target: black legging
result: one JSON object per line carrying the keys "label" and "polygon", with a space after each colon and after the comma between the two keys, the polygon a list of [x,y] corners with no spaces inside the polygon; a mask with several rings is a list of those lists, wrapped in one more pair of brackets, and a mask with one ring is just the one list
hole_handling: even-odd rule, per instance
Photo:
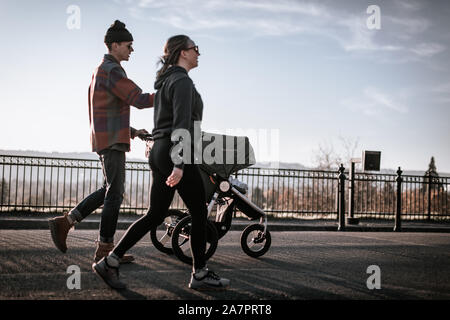
{"label": "black legging", "polygon": [[174,187],[170,187],[166,185],[166,180],[171,173],[173,168],[173,163],[170,157],[170,151],[172,144],[169,138],[155,140],[155,141],[149,157],[149,163],[152,171],[153,183],[151,189],[149,210],[144,216],[132,224],[121,239],[113,251],[117,256],[121,257],[143,237],[150,229],[159,225],[163,222],[174,196],[175,190],[176,189],[188,209],[192,219],[190,242],[194,268],[199,269],[205,267],[206,234],[207,212],[204,187],[197,164],[184,164],[182,180]]}

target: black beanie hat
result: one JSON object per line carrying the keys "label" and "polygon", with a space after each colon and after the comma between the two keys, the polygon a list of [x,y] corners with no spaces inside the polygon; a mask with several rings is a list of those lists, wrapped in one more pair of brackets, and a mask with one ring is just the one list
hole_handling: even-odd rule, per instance
{"label": "black beanie hat", "polygon": [[107,31],[104,40],[105,43],[109,43],[127,41],[133,41],[133,38],[130,32],[125,28],[125,24],[121,22],[117,19],[110,27]]}

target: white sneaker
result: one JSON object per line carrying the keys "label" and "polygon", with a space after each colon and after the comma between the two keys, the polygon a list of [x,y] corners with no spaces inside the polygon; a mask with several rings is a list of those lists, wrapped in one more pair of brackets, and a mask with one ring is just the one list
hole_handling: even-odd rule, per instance
{"label": "white sneaker", "polygon": [[189,284],[189,288],[194,289],[204,289],[209,288],[211,289],[224,288],[230,285],[230,279],[221,278],[216,274],[212,271],[211,271],[206,268],[201,269],[201,270],[191,274],[191,279]]}

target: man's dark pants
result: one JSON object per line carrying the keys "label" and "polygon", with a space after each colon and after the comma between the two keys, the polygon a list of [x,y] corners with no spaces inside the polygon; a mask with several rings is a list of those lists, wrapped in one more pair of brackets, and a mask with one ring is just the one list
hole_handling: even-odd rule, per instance
{"label": "man's dark pants", "polygon": [[114,241],[114,235],[116,230],[119,211],[123,198],[124,193],[125,171],[125,152],[111,149],[106,149],[99,153],[104,178],[104,182],[101,188],[91,194],[81,201],[69,214],[76,219],[76,221],[80,222],[99,207],[103,205],[103,209],[101,214],[100,231],[99,241],[111,243]]}

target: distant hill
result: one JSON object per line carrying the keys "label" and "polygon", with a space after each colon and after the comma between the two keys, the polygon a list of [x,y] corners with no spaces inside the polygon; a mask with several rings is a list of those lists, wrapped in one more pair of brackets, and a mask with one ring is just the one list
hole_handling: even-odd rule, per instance
{"label": "distant hill", "polygon": [[0,150],[0,155],[15,155],[20,156],[43,157],[61,158],[82,159],[90,159],[98,160],[98,156],[91,152],[74,153],[54,152],[43,152],[39,151],[21,150]]}
{"label": "distant hill", "polygon": [[[61,152],[47,152],[24,150],[0,150],[0,155],[15,155],[20,156],[43,157],[62,158],[81,159],[98,160],[98,156],[92,152],[67,153]],[[306,170],[311,170],[315,168],[305,166],[299,163],[295,163],[279,162],[279,169]],[[409,175],[422,176],[425,174],[425,170],[422,171],[418,170],[406,170],[402,173],[405,175]],[[267,162],[257,162],[254,167],[263,168],[272,168],[271,163]],[[396,169],[381,169],[379,173],[386,174],[396,174]],[[137,161],[141,162],[145,160],[141,159],[131,158],[127,157],[127,161]],[[450,173],[446,173],[438,172],[441,177],[450,177]]]}

